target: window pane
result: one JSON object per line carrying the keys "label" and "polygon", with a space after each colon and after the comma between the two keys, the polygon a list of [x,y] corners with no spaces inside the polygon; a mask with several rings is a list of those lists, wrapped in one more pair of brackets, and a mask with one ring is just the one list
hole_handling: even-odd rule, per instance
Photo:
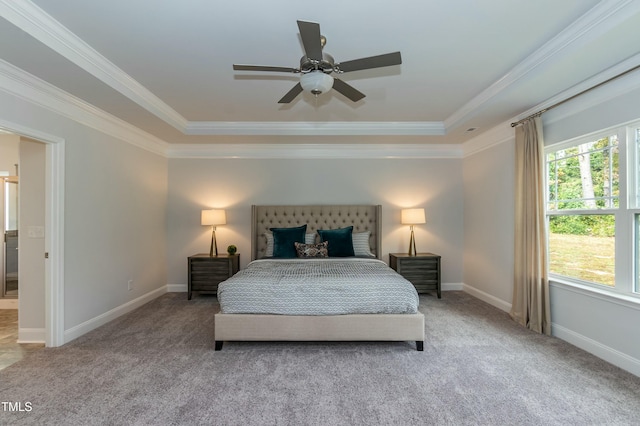
{"label": "window pane", "polygon": [[615,283],[615,219],[613,215],[564,215],[549,217],[549,250],[550,272],[557,274],[590,282],[613,287]]}
{"label": "window pane", "polygon": [[[640,207],[640,127],[635,130],[635,186],[634,184],[635,195],[631,194],[631,200],[633,200],[634,195],[635,197],[635,207]],[[634,170],[634,168],[631,169]]]}
{"label": "window pane", "polygon": [[612,136],[558,151],[547,155],[548,191],[548,210],[591,209],[617,208],[619,196],[619,151],[617,137]]}
{"label": "window pane", "polygon": [[635,287],[634,291],[637,293],[640,293],[640,214],[636,214],[635,217],[635,263],[634,267],[635,273]]}

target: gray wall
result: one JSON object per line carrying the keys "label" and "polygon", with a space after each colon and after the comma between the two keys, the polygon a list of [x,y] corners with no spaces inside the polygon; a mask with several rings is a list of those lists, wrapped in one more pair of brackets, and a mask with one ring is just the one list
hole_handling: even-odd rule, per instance
{"label": "gray wall", "polygon": [[[227,208],[228,224],[218,229],[219,245],[237,244],[245,266],[250,252],[250,204],[293,204],[378,203],[383,205],[383,253],[407,250],[409,230],[400,224],[400,208],[421,206],[426,209],[427,224],[416,228],[418,249],[443,255],[443,283],[465,284],[465,289],[506,310],[510,304],[513,236],[513,143],[506,140],[462,159],[299,160],[203,159],[169,159],[145,150],[95,130],[4,92],[0,92],[0,119],[64,139],[65,151],[64,209],[65,213],[65,253],[64,274],[65,331],[77,327],[169,284],[186,284],[186,256],[208,250],[210,232],[198,222],[201,208]],[[552,285],[552,320],[557,334],[570,341],[640,374],[640,328],[617,327],[617,324],[640,324],[638,302],[620,303],[609,297],[577,292],[560,285]],[[545,137],[551,143],[640,117],[639,93],[632,76],[604,89],[613,98],[590,103],[598,93],[592,94],[545,114]],[[21,313],[21,319],[36,328],[44,326],[37,311]],[[126,290],[129,278],[136,282],[132,291]]]}
{"label": "gray wall", "polygon": [[[65,250],[64,273],[64,330],[68,331],[102,316],[156,289],[164,289],[167,283],[165,262],[166,256],[166,226],[167,158],[137,147],[129,143],[95,130],[4,92],[0,92],[0,117],[6,122],[64,139],[65,153],[64,209],[65,219],[64,238]],[[43,330],[45,326],[42,313],[34,309],[25,309],[20,312],[21,323]],[[127,282],[130,278],[134,280],[134,290],[128,291]],[[20,304],[26,302],[21,295]]]}
{"label": "gray wall", "polygon": [[[465,290],[506,311],[511,308],[513,262],[514,148],[515,138],[507,138],[501,141],[484,141],[492,147],[467,156],[464,161],[465,251],[464,274]],[[640,305],[640,299],[626,300],[552,281],[550,290],[552,333],[635,374],[640,375]],[[545,143],[549,145],[640,118],[640,97],[638,73],[603,87],[543,115]]]}
{"label": "gray wall", "polygon": [[[105,311],[166,285],[166,268],[163,261],[166,256],[166,215],[167,159],[97,132],[84,130],[73,136],[77,142],[69,141],[66,152],[65,219],[66,224],[65,305],[74,307],[66,310],[65,324],[75,325],[94,317],[96,313]],[[128,292],[127,283],[131,278],[134,282],[133,290]]]}
{"label": "gray wall", "polygon": [[464,158],[464,222],[465,226],[464,243],[464,276],[465,290],[502,309],[509,310],[512,300],[514,232],[514,183],[515,157],[514,140],[510,139]]}
{"label": "gray wall", "polygon": [[225,250],[229,244],[236,244],[241,255],[241,261],[243,268],[250,258],[251,204],[381,204],[383,213],[383,260],[388,261],[388,253],[408,251],[409,228],[400,224],[400,209],[406,207],[425,207],[427,224],[416,226],[417,251],[430,251],[443,255],[443,283],[462,284],[463,202],[462,159],[200,159],[170,159],[169,165],[168,230],[168,278],[170,284],[187,284],[187,256],[208,251],[210,240],[210,228],[200,226],[200,210],[207,208],[223,208],[227,210],[227,225],[218,227],[216,231],[219,250]]}

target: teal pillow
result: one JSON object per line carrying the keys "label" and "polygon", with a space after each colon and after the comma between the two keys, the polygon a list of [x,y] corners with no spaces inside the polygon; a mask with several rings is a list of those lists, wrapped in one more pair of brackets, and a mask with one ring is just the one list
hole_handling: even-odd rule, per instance
{"label": "teal pillow", "polygon": [[274,258],[296,258],[297,254],[294,242],[305,243],[305,235],[307,226],[306,224],[300,227],[284,228],[269,228],[273,235],[274,244],[273,255]]}
{"label": "teal pillow", "polygon": [[328,243],[328,253],[329,257],[349,257],[355,255],[354,250],[352,236],[353,226],[331,230],[319,230],[317,231],[320,236],[322,242],[327,241]]}

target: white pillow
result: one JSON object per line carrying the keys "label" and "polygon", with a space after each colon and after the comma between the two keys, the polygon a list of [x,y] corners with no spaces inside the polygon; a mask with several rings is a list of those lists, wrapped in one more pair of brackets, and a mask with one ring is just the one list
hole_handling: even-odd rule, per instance
{"label": "white pillow", "polygon": [[[264,235],[267,241],[267,245],[265,253],[265,257],[273,257],[274,243],[273,234],[270,232],[265,232]],[[306,233],[305,236],[305,244],[315,244],[316,235],[315,233]]]}
{"label": "white pillow", "polygon": [[370,231],[364,231],[366,232],[354,233],[352,234],[352,238],[355,257],[356,256],[376,257],[371,251],[369,242],[370,236]]}

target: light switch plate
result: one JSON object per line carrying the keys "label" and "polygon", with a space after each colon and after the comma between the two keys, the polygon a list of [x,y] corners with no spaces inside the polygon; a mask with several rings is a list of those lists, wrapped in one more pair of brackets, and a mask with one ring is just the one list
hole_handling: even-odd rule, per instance
{"label": "light switch plate", "polygon": [[45,230],[43,226],[28,226],[27,229],[27,234],[28,238],[38,239],[40,238],[44,238],[45,236]]}

